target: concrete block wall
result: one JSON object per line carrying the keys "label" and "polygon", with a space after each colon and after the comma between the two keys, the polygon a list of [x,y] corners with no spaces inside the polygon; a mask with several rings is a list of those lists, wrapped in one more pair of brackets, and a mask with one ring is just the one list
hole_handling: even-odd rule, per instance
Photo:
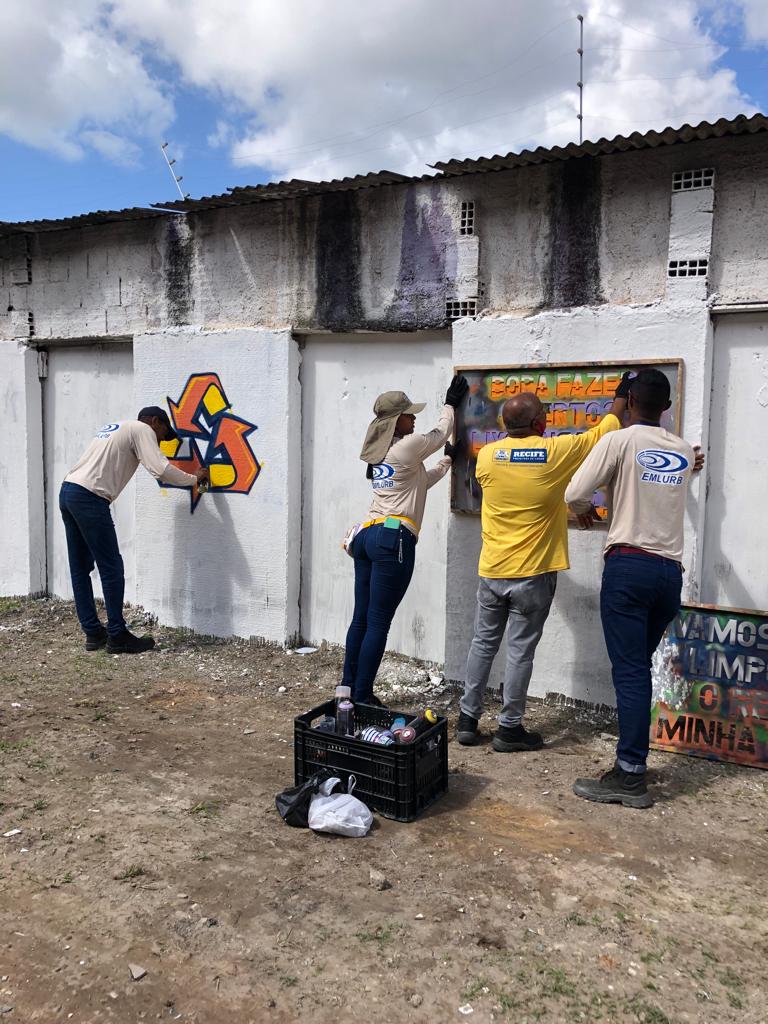
{"label": "concrete block wall", "polygon": [[[454,365],[505,365],[610,360],[683,359],[682,434],[693,443],[707,444],[712,328],[705,303],[695,302],[635,307],[606,306],[545,313],[526,318],[503,317],[461,321],[454,325],[453,355]],[[599,618],[599,593],[605,532],[569,530],[571,570],[559,574],[557,596],[536,656],[530,693],[537,695],[556,692],[596,703],[615,703]],[[453,514],[449,524],[447,552],[446,677],[463,681],[468,650],[472,635],[478,561],[481,547],[480,516]],[[686,526],[686,595],[695,601],[701,576],[701,528],[704,502],[700,477],[691,486]],[[501,685],[505,653],[503,647],[495,663],[490,685]]]}
{"label": "concrete block wall", "polygon": [[[715,140],[484,173],[276,201],[115,224],[0,238],[0,285],[9,302],[0,303],[0,338],[33,336],[42,339],[128,336],[166,327],[196,325],[209,329],[290,324],[295,330],[388,331],[444,328],[446,299],[470,295],[479,249],[479,280],[485,288],[480,307],[494,313],[523,315],[540,310],[606,303],[619,305],[658,301],[665,295],[673,171],[707,166],[715,168],[717,197],[712,234],[710,288],[722,303],[760,301],[768,298],[768,270],[762,241],[768,229],[768,137],[761,135]],[[459,235],[461,201],[475,202],[475,240]]]}
{"label": "concrete block wall", "polygon": [[3,427],[3,455],[0,461],[0,520],[3,536],[0,546],[0,596],[38,594],[46,590],[46,575],[45,504],[43,486],[43,452],[42,397],[38,371],[37,353],[17,342],[0,342],[0,411]]}
{"label": "concrete block wall", "polygon": [[[146,473],[136,475],[136,567],[138,600],[165,623],[212,635],[254,637],[282,643],[297,634],[299,623],[299,572],[301,517],[301,399],[299,381],[299,348],[288,330],[239,330],[216,332],[168,331],[138,336],[134,343],[134,402],[149,394],[165,395],[177,402],[192,374],[217,373],[233,414],[257,427],[247,440],[261,468],[249,493],[210,493],[202,495],[192,514],[190,491],[161,487]],[[206,444],[200,440],[201,455],[205,456]]]}

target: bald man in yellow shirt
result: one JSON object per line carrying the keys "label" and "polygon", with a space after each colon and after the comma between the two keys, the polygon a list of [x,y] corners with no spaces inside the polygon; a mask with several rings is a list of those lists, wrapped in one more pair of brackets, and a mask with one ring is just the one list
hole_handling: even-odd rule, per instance
{"label": "bald man in yellow shirt", "polygon": [[501,409],[507,437],[480,449],[475,476],[483,490],[482,513],[482,537],[474,637],[469,652],[456,739],[465,746],[478,742],[478,725],[492,663],[508,625],[507,659],[503,688],[503,707],[492,748],[500,753],[540,749],[544,741],[539,733],[526,731],[522,723],[535,652],[554,597],[558,570],[569,569],[565,490],[571,478],[603,435],[620,428],[630,382],[628,372],[617,387],[611,409],[596,426],[582,433],[545,437],[546,409],[535,394],[524,392],[509,399]]}

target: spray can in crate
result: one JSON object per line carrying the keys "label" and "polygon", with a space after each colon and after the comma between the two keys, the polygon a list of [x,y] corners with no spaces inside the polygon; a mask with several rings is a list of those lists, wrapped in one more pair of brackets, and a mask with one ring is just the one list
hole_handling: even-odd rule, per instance
{"label": "spray can in crate", "polygon": [[407,724],[397,735],[398,742],[403,743],[412,743],[417,737],[438,722],[438,716],[431,708],[427,708]]}
{"label": "spray can in crate", "polygon": [[340,685],[335,688],[336,716],[336,732],[341,735],[354,735],[354,706],[351,700],[351,690],[350,686]]}
{"label": "spray can in crate", "polygon": [[392,746],[395,742],[394,735],[388,730],[382,731],[373,726],[369,726],[360,731],[359,738],[365,742],[378,745],[387,746]]}

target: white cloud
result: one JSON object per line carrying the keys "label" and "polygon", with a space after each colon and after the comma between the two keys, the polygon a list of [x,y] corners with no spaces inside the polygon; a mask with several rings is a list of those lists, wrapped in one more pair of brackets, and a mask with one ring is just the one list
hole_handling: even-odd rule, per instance
{"label": "white cloud", "polygon": [[136,166],[139,162],[141,155],[140,147],[128,139],[114,133],[103,130],[86,130],[81,132],[80,137],[82,141],[90,146],[104,157],[114,163],[124,167]]}
{"label": "white cloud", "polygon": [[94,147],[111,159],[116,155],[122,160],[126,151],[113,147],[107,136],[116,129],[138,136],[157,137],[173,119],[173,106],[159,83],[152,79],[135,47],[120,39],[106,19],[105,8],[95,0],[28,0],[21,9],[16,3],[0,4],[0,131],[16,140],[75,160],[83,155],[83,142]]}
{"label": "white cloud", "polygon": [[750,42],[765,43],[768,39],[768,3],[764,0],[740,0],[740,4],[743,10],[744,21],[747,37]]}
{"label": "white cloud", "polygon": [[[149,0],[139,10],[128,0],[117,0],[114,18],[126,32],[151,41],[178,64],[186,81],[233,97],[254,114],[251,125],[231,147],[236,165],[266,167],[277,177],[320,178],[382,168],[419,173],[437,159],[504,152],[535,140],[536,144],[564,143],[577,137],[577,24],[571,0],[542,0],[538,3],[510,4],[500,0],[475,0],[470,7],[460,0],[390,0],[385,8],[358,0],[336,0],[319,6],[315,0],[267,0],[245,6],[238,0],[219,0],[215,8],[205,0]],[[731,72],[712,70],[721,50],[698,25],[699,8],[693,0],[649,0],[641,7],[631,0],[586,0],[585,137],[597,137],[735,114],[751,107]]]}
{"label": "white cloud", "polygon": [[[234,0],[112,0],[108,7],[95,0],[32,0],[33,17],[0,19],[0,57],[7,48],[16,70],[11,73],[0,64],[0,86],[12,85],[12,95],[0,88],[0,131],[69,155],[77,154],[84,128],[126,137],[125,124],[146,137],[168,129],[171,103],[138,56],[149,51],[176,66],[183,81],[221,100],[222,117],[208,137],[209,147],[228,148],[237,167],[264,166],[276,177],[321,178],[384,168],[419,174],[434,160],[506,152],[528,144],[559,145],[577,138],[577,24],[571,0],[510,4],[504,0],[392,0],[384,7],[365,0],[264,0],[247,4]],[[648,0],[641,6],[631,0],[585,0],[585,137],[592,138],[753,111],[731,71],[714,68],[722,51],[700,26],[700,13],[711,0]],[[758,25],[766,0],[741,0],[746,13]],[[247,128],[235,137],[231,110],[245,111]]]}

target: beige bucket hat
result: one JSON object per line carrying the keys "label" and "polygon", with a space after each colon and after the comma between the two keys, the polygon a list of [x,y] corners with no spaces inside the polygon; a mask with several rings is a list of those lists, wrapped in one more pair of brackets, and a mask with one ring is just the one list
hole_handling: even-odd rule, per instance
{"label": "beige bucket hat", "polygon": [[413,403],[403,391],[391,391],[379,395],[374,405],[375,418],[369,426],[360,456],[361,460],[371,465],[376,465],[383,461],[391,445],[398,417],[403,414],[417,414],[425,408],[426,403]]}

